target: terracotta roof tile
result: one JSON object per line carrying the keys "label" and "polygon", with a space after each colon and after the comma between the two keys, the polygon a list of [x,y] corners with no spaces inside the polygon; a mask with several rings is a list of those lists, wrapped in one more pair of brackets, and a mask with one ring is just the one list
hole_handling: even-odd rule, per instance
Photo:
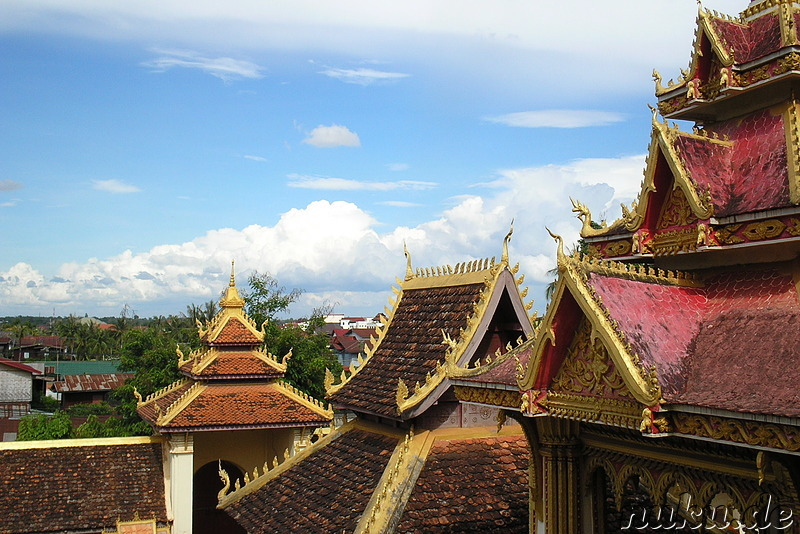
{"label": "terracotta roof tile", "polygon": [[226,508],[226,512],[249,532],[352,532],[360,518],[398,442],[395,438],[358,429],[354,429],[337,438],[259,489]]}
{"label": "terracotta roof tile", "polygon": [[407,384],[424,383],[426,373],[434,371],[437,361],[443,361],[447,346],[442,343],[442,330],[454,339],[458,338],[460,328],[466,328],[466,322],[483,288],[483,283],[459,286],[425,288],[404,291],[387,333],[366,366],[341,389],[331,397],[332,402],[350,407],[393,417],[397,416],[396,393],[399,377]]}
{"label": "terracotta roof tile", "polygon": [[117,519],[131,520],[137,512],[140,517],[154,517],[161,522],[166,522],[162,447],[158,441],[153,443],[105,444],[81,446],[57,446],[42,448],[0,450],[0,533],[37,533],[79,531],[99,531],[106,528],[115,529]]}
{"label": "terracotta roof tile", "polygon": [[[329,423],[329,419],[320,413],[321,409],[314,409],[295,399],[275,383],[258,384],[246,383],[211,383],[173,418],[164,425],[158,425],[155,410],[148,405],[139,409],[139,414],[145,417],[144,408],[148,408],[151,422],[164,431],[174,431],[188,429],[231,427],[306,426],[319,426]],[[170,404],[166,398],[158,401],[163,413],[167,413]],[[182,393],[177,395],[169,394],[170,398],[177,400]],[[178,388],[184,392],[189,388]]]}
{"label": "terracotta roof tile", "polygon": [[284,373],[249,351],[219,351],[213,362],[196,374],[192,372],[194,361],[186,362],[180,369],[185,375],[195,378],[207,378],[218,377],[230,378],[242,376],[265,378],[283,378]]}
{"label": "terracotta roof tile", "polygon": [[231,317],[219,333],[214,339],[208,339],[208,342],[215,345],[257,345],[261,343],[260,339],[254,335],[250,329],[236,317]]}
{"label": "terracotta roof tile", "polygon": [[467,439],[436,442],[432,447],[403,513],[396,532],[467,532],[528,533],[528,446],[524,436]]}

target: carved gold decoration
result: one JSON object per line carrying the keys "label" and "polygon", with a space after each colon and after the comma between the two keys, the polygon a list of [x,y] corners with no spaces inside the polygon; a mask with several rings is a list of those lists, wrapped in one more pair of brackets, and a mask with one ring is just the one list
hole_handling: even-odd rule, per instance
{"label": "carved gold decoration", "polygon": [[223,483],[223,486],[218,493],[217,499],[220,501],[226,496],[230,489],[231,485],[229,474],[223,469],[222,465],[221,460],[219,460],[218,471],[220,478]]}
{"label": "carved gold decoration", "polygon": [[656,434],[670,431],[669,420],[665,417],[656,417],[657,410],[656,407],[645,407],[642,412],[642,419],[639,428],[640,432],[647,434]]}
{"label": "carved gold decoration", "polygon": [[632,242],[628,240],[616,240],[608,243],[604,249],[605,257],[613,257],[626,256],[630,254],[632,250]]}
{"label": "carved gold decoration", "polygon": [[283,380],[280,380],[274,383],[276,386],[283,390],[283,393],[317,413],[329,419],[333,419],[333,410],[329,404],[327,406],[315,398],[300,390]]}
{"label": "carved gold decoration", "polygon": [[790,225],[786,229],[789,234],[796,237],[800,235],[800,221],[796,218],[790,218],[789,221]]}
{"label": "carved gold decoration", "polygon": [[757,241],[776,237],[780,235],[786,227],[784,223],[776,219],[756,222],[746,225],[742,233],[742,234],[748,241]]}
{"label": "carved gold decoration", "polygon": [[609,358],[608,353],[604,346],[597,340],[592,340],[592,325],[584,318],[580,322],[563,364],[555,378],[551,387],[554,392],[574,393],[604,397],[620,397],[632,399],[631,395],[625,386],[624,381]]}
{"label": "carved gold decoration", "polygon": [[744,242],[744,240],[735,234],[742,226],[742,224],[730,224],[718,229],[715,233],[717,239],[720,244],[727,245],[736,244]]}
{"label": "carved gold decoration", "polygon": [[625,400],[555,392],[548,392],[546,396],[542,396],[537,402],[541,409],[552,416],[576,420],[593,422],[633,429],[638,428],[641,420],[641,405],[634,400]]}
{"label": "carved gold decoration", "polygon": [[520,409],[521,401],[520,392],[504,390],[498,390],[465,386],[454,386],[456,396],[460,401],[488,405],[516,410]]}
{"label": "carved gold decoration", "polygon": [[675,412],[671,416],[675,432],[706,438],[788,451],[792,452],[800,451],[800,429],[783,425],[727,419],[715,416],[700,415]]}
{"label": "carved gold decoration", "polygon": [[696,222],[698,218],[693,212],[682,189],[678,187],[671,190],[665,199],[657,226],[658,229],[664,229],[675,226],[686,226]]}
{"label": "carved gold decoration", "polygon": [[695,226],[671,231],[663,231],[655,234],[652,241],[653,254],[657,256],[669,255],[696,250],[698,238],[698,230]]}

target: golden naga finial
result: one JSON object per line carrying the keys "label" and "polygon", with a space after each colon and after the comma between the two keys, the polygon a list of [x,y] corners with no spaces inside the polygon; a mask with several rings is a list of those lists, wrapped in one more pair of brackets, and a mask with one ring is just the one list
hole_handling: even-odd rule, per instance
{"label": "golden naga finial", "polygon": [[407,264],[405,278],[406,281],[410,280],[415,277],[412,266],[412,262],[410,253],[408,250],[405,239],[403,243],[404,245],[404,254],[407,260]]}
{"label": "golden naga finial", "polygon": [[218,462],[218,473],[223,483],[223,487],[218,493],[218,501],[221,501],[227,494],[230,489],[231,484],[229,475],[223,468],[220,459]]}
{"label": "golden naga finial", "polygon": [[510,241],[511,237],[513,233],[514,219],[512,219],[511,223],[510,228],[504,239],[503,244],[501,260],[501,264],[505,264],[508,265],[509,261],[509,254],[508,245]]}
{"label": "golden naga finial", "polygon": [[138,391],[136,387],[134,387],[133,394],[134,396],[137,400],[137,404],[142,404],[143,400],[143,398],[142,396]]}
{"label": "golden naga finial", "polygon": [[552,238],[556,241],[558,245],[557,250],[557,265],[559,272],[562,272],[566,265],[566,256],[564,252],[563,238],[559,235],[555,234],[546,227],[546,229]]}

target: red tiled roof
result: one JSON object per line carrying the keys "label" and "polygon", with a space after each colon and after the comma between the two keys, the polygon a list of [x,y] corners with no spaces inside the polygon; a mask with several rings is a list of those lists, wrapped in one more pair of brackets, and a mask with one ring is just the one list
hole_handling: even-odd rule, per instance
{"label": "red tiled roof", "polygon": [[258,345],[262,341],[236,317],[231,317],[224,326],[217,336],[213,339],[208,339],[208,342],[217,345],[223,344],[232,345]]}
{"label": "red tiled roof", "polygon": [[244,496],[224,510],[249,532],[353,532],[373,492],[379,481],[398,442],[397,438],[358,429],[353,429],[334,440],[252,493]]}
{"label": "red tiled roof", "polygon": [[24,371],[28,372],[32,374],[41,374],[41,371],[36,370],[36,369],[22,363],[11,360],[4,358],[0,358],[0,364],[15,368]]}
{"label": "red tiled roof", "polygon": [[157,402],[162,414],[168,414],[169,407],[191,388],[194,383],[190,382],[175,389],[163,397],[149,401],[138,408],[139,414],[146,420],[163,431],[177,431],[185,429],[214,429],[234,427],[252,427],[320,426],[329,423],[329,419],[320,413],[321,409],[312,409],[304,403],[295,399],[281,387],[274,383],[211,383],[207,385],[201,383],[199,387],[204,388],[201,393],[180,410],[178,414],[164,425],[158,423],[158,413],[154,406]]}
{"label": "red tiled roof", "polygon": [[483,283],[458,286],[423,288],[404,291],[391,323],[385,336],[366,366],[331,397],[332,402],[357,410],[362,410],[392,417],[397,417],[396,394],[400,377],[407,384],[424,383],[426,374],[435,370],[436,362],[443,361],[447,347],[442,343],[444,331],[454,339],[458,338],[460,328],[466,328],[467,321],[483,288]]}
{"label": "red tiled roof", "polygon": [[754,268],[718,274],[708,277],[703,288],[694,288],[643,282],[590,273],[588,282],[645,365],[656,365],[664,399],[669,403],[684,403],[728,410],[800,417],[800,399],[796,387],[800,377],[800,368],[795,364],[796,346],[800,346],[800,331],[793,327],[800,315],[800,303],[792,274],[777,268]]}
{"label": "red tiled roof", "polygon": [[434,443],[407,503],[396,532],[447,532],[528,533],[528,445],[524,436],[497,437],[439,441]]}
{"label": "red tiled roof", "polygon": [[763,110],[741,119],[717,124],[710,128],[721,137],[729,137],[732,145],[728,146],[705,139],[683,135],[678,135],[675,143],[690,177],[699,192],[709,191],[714,208],[714,215],[720,217],[783,207],[790,205],[786,142],[783,116],[774,114],[769,110]]}
{"label": "red tiled roof", "polygon": [[193,373],[192,368],[196,364],[192,361],[186,362],[180,369],[185,375],[195,378],[208,378],[212,377],[219,378],[253,377],[266,378],[282,378],[285,373],[277,369],[249,351],[220,351],[211,363],[198,373]]}
{"label": "red tiled roof", "polygon": [[163,524],[168,519],[165,507],[164,480],[161,443],[156,441],[143,443],[98,444],[82,446],[66,446],[60,445],[22,449],[0,449],[0,533],[89,532],[115,528],[117,519],[132,520],[136,514],[144,518],[154,517]]}
{"label": "red tiled roof", "polygon": [[63,381],[54,382],[54,387],[57,392],[102,391],[108,391],[113,390],[123,385],[126,381],[134,376],[134,373],[118,373],[114,374],[74,375],[66,375]]}
{"label": "red tiled roof", "polygon": [[733,49],[733,53],[736,63],[741,64],[758,59],[778,50],[781,48],[781,34],[779,18],[775,15],[764,15],[749,22],[745,25],[718,18],[711,18],[713,28],[722,41],[723,46],[728,50]]}

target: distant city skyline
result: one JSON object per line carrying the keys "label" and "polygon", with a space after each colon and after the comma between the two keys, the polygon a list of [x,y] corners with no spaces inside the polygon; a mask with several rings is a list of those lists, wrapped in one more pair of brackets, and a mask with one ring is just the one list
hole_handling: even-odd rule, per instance
{"label": "distant city skyline", "polygon": [[[570,196],[589,205],[596,219],[619,217],[619,202],[631,202],[638,192],[649,136],[653,95],[652,69],[674,79],[688,63],[697,2],[596,2],[577,0],[554,3],[501,1],[351,2],[185,2],[96,3],[89,0],[8,0],[0,4],[0,98],[0,222],[3,232],[0,266],[0,315],[70,315],[117,316],[126,304],[142,317],[181,313],[187,305],[219,298],[234,259],[240,286],[254,270],[271,273],[281,285],[306,291],[288,314],[299,318],[324,302],[347,314],[373,316],[385,307],[393,280],[405,272],[404,241],[419,268],[500,255],[503,236],[515,219],[510,260],[520,263],[538,310],[544,310],[544,290],[555,262],[555,246],[543,226],[575,242],[580,224],[571,213]],[[716,0],[703,6],[734,15],[748,6],[747,0]]]}

